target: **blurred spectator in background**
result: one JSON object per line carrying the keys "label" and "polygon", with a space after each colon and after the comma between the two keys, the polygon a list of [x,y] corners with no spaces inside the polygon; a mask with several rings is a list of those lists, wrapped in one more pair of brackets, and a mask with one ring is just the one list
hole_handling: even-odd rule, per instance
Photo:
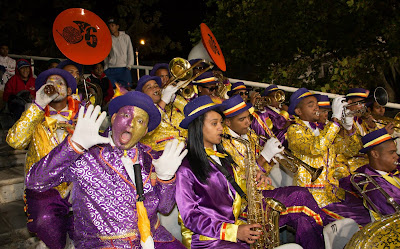
{"label": "blurred spectator in background", "polygon": [[59,65],[60,61],[59,59],[54,58],[47,61],[47,69],[55,68]]}
{"label": "blurred spectator in background", "polygon": [[2,83],[0,86],[0,90],[3,90],[4,88],[5,83],[15,74],[16,61],[8,56],[9,49],[8,45],[2,44],[0,46],[0,65],[4,66],[6,70],[4,74],[2,76]]}
{"label": "blurred spectator in background", "polygon": [[92,67],[91,75],[86,78],[86,81],[97,85],[101,88],[103,101],[102,102],[102,108],[105,108],[113,96],[114,94],[113,86],[112,86],[111,82],[104,72],[104,64],[105,63],[102,62],[95,64]]}

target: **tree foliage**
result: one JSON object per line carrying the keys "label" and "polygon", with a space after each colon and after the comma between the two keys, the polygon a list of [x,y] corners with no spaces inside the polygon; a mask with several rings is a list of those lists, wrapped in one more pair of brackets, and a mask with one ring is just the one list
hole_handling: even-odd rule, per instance
{"label": "tree foliage", "polygon": [[226,59],[229,76],[253,81],[272,82],[283,85],[308,87],[309,89],[333,92],[341,94],[350,87],[361,87],[372,88],[378,85],[394,85],[397,81],[392,79],[397,72],[400,43],[399,29],[400,25],[400,2],[393,0],[386,1],[374,0],[291,0],[284,1],[278,0],[261,1],[257,0],[208,0],[208,6],[216,7],[216,15],[208,16],[206,20],[220,44]]}

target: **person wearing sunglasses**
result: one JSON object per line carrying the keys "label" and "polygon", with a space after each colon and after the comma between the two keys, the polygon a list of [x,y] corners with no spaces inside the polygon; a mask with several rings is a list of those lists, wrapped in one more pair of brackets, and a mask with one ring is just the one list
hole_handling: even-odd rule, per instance
{"label": "person wearing sunglasses", "polygon": [[218,97],[217,92],[218,88],[217,83],[219,82],[217,78],[214,75],[212,71],[207,71],[199,76],[193,81],[193,85],[197,86],[198,92],[198,97],[207,95],[211,97],[215,103],[221,103],[222,101],[220,97]]}

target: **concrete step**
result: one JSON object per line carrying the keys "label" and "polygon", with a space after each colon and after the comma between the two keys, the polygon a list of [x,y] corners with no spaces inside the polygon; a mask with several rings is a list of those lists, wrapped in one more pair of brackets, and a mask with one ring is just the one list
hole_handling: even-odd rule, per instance
{"label": "concrete step", "polygon": [[3,204],[0,204],[0,248],[26,248],[26,240],[34,236],[30,234],[26,226],[27,217],[24,211],[24,201],[20,200]]}
{"label": "concrete step", "polygon": [[16,166],[8,168],[0,168],[0,204],[2,204],[21,200],[23,199],[24,185],[24,166]]}
{"label": "concrete step", "polygon": [[9,168],[17,166],[23,166],[25,163],[26,156],[27,150],[16,150],[8,145],[4,140],[4,144],[0,144],[0,170],[5,168]]}

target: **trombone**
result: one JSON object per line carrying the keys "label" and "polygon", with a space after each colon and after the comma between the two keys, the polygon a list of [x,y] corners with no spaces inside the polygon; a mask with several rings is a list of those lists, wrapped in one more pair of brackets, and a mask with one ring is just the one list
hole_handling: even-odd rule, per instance
{"label": "trombone", "polygon": [[[215,66],[211,62],[201,59],[192,65],[185,59],[178,57],[174,57],[169,63],[169,69],[172,76],[166,83],[163,88],[164,88],[170,85],[179,86],[180,90],[181,88],[183,97],[188,98],[193,97],[194,93],[194,88],[187,85],[191,82],[196,78],[207,71],[213,68]],[[202,63],[206,63],[208,66],[204,68],[195,74],[193,76],[193,69]],[[178,82],[182,80],[184,82]]]}

